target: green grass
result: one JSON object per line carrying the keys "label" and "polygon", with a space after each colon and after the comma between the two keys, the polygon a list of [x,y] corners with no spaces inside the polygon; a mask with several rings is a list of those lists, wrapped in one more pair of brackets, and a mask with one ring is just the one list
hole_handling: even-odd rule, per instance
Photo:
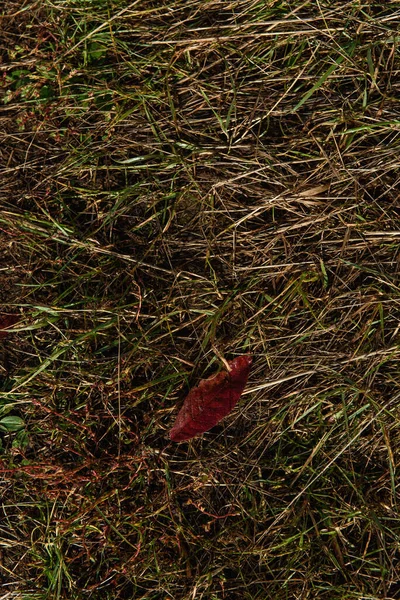
{"label": "green grass", "polygon": [[[398,469],[400,457],[399,233],[400,71],[398,2],[221,0],[216,2],[96,0],[41,1],[5,0],[0,11],[0,61],[2,76],[0,115],[0,312],[21,316],[15,332],[0,340],[0,462],[1,476],[0,575],[1,597],[22,599],[263,600],[320,599],[388,600],[400,597],[400,535]],[[189,388],[236,355],[252,353],[255,359],[246,392],[232,414],[209,432],[189,443],[171,444],[167,434]]]}

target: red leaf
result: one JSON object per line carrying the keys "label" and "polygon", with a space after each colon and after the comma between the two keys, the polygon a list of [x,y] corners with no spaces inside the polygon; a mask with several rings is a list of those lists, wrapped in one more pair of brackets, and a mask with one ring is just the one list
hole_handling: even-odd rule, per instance
{"label": "red leaf", "polygon": [[188,440],[209,430],[215,425],[233,409],[240,397],[246,384],[252,363],[252,357],[244,354],[229,362],[230,372],[222,371],[211,377],[200,381],[199,385],[191,390],[185,400],[170,434],[170,439],[177,442]]}
{"label": "red leaf", "polygon": [[4,314],[0,316],[0,340],[6,337],[13,331],[8,331],[8,328],[11,327],[20,320],[20,315]]}

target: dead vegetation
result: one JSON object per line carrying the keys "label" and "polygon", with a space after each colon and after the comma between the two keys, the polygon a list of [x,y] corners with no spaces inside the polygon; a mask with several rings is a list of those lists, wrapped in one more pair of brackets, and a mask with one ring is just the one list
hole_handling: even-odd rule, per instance
{"label": "dead vegetation", "polygon": [[[0,117],[0,312],[21,316],[17,331],[1,340],[0,413],[2,489],[1,582],[4,598],[208,599],[213,600],[399,598],[399,535],[397,464],[399,460],[399,253],[399,8],[397,2],[215,0],[129,3],[124,0],[5,1],[0,18],[0,61],[3,77]],[[222,362],[245,352],[255,356],[248,388],[232,415],[200,439],[178,445],[168,442],[168,431],[188,389]]]}

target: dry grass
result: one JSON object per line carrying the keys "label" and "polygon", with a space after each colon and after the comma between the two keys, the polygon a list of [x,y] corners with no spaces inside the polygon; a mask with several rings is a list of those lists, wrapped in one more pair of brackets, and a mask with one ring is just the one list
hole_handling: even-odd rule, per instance
{"label": "dry grass", "polygon": [[[400,222],[399,181],[400,71],[398,2],[221,0],[209,1],[4,0],[0,21],[0,63],[4,74],[0,115],[0,312],[21,315],[18,331],[1,341],[0,404],[2,519],[0,533],[2,598],[47,599],[243,600],[288,599],[392,599],[400,597],[398,487],[399,445],[399,254]],[[227,359],[249,351],[255,358],[247,392],[233,413],[212,431],[189,443],[171,444],[167,434],[187,389]]]}

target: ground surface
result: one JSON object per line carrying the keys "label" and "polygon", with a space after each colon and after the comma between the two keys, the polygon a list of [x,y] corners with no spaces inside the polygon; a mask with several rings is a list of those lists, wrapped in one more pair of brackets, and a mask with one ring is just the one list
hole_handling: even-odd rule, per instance
{"label": "ground surface", "polygon": [[[161,2],[114,0],[4,0],[0,9],[0,66],[2,73],[0,116],[0,312],[20,317],[16,332],[0,339],[1,529],[1,598],[195,600],[400,599],[400,538],[398,468],[400,458],[399,277],[400,204],[399,200],[400,104],[399,1],[165,0]],[[203,437],[176,445],[167,434],[189,388],[244,352],[255,356],[246,392],[232,414]]]}

